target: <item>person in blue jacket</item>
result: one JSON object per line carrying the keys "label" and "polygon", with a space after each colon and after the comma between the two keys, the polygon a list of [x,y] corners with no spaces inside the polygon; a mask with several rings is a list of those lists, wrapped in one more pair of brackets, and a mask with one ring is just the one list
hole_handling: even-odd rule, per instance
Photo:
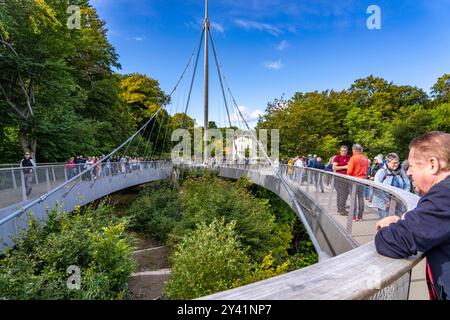
{"label": "person in blue jacket", "polygon": [[[380,183],[399,188],[404,190],[409,191],[411,186],[410,181],[406,173],[400,166],[400,160],[399,156],[395,153],[391,153],[386,156],[386,162],[377,172],[374,177],[374,181]],[[382,219],[389,215],[390,205],[390,200],[387,194],[380,190],[374,190],[373,195],[372,202],[375,207],[378,208],[378,213],[381,219]]]}
{"label": "person in blue jacket", "polygon": [[412,179],[415,188],[421,197],[416,208],[400,217],[394,216],[387,217],[377,223],[378,232],[375,238],[376,249],[379,254],[396,259],[405,258],[421,253],[427,258],[427,270],[426,275],[431,299],[450,300],[450,134],[442,132],[432,132],[414,139],[410,145],[408,174]]}

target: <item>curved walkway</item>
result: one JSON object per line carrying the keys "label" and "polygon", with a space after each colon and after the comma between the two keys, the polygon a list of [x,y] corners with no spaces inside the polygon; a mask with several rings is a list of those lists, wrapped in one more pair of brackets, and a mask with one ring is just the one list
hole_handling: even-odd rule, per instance
{"label": "curved walkway", "polygon": [[[402,260],[397,260],[381,257],[374,249],[372,240],[375,233],[376,212],[370,208],[366,208],[365,221],[353,224],[350,219],[336,214],[336,181],[343,180],[352,188],[349,202],[350,210],[354,208],[356,190],[360,187],[371,187],[390,196],[392,201],[397,202],[403,212],[391,212],[397,215],[413,208],[418,198],[391,188],[364,181],[311,170],[293,171],[287,167],[281,168],[291,189],[289,193],[270,168],[259,166],[252,168],[240,168],[233,166],[220,168],[220,176],[237,179],[245,174],[254,182],[276,193],[298,213],[294,202],[300,203],[310,225],[320,244],[320,248],[335,257],[312,266],[260,282],[207,297],[206,299],[359,299],[375,298],[408,299],[410,271],[421,259],[420,257]],[[109,194],[128,187],[170,177],[173,165],[166,163],[157,165],[153,163],[137,171],[90,181],[72,180],[40,198],[0,210],[0,236],[16,235],[19,227],[26,225],[20,216],[32,212],[38,217],[45,219],[45,212],[57,202],[69,213],[77,206],[86,204]],[[323,191],[318,187],[323,185]],[[291,190],[295,193],[294,199]]]}

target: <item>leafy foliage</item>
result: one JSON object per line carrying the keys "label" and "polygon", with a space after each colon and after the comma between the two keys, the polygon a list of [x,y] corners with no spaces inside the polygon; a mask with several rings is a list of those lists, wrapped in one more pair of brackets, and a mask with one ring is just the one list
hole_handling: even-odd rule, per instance
{"label": "leafy foliage", "polygon": [[259,260],[263,258],[268,252],[272,251],[277,258],[286,256],[289,245],[289,239],[283,239],[275,222],[275,218],[269,211],[264,203],[255,198],[245,189],[238,187],[231,182],[222,180],[211,174],[206,174],[202,177],[196,178],[189,178],[184,181],[181,196],[181,201],[183,208],[183,219],[179,228],[174,231],[181,235],[187,230],[194,229],[196,225],[202,222],[211,223],[216,217],[223,218],[227,224],[234,220],[239,222],[236,225],[236,232],[241,238],[243,245],[249,248],[249,253],[254,259]]}
{"label": "leafy foliage", "polygon": [[[125,140],[166,98],[156,81],[144,75],[139,75],[139,81],[146,90],[141,91],[146,108],[138,108],[125,99],[132,88],[123,84],[129,80],[132,85],[136,84],[133,80],[136,75],[120,76],[114,73],[114,69],[119,69],[118,56],[113,46],[108,42],[106,23],[98,17],[96,10],[90,5],[88,0],[70,1],[48,0],[31,1],[27,0],[3,1],[0,7],[0,97],[0,137],[5,130],[15,129],[19,134],[0,143],[0,162],[18,162],[21,157],[21,150],[28,149],[35,153],[37,160],[41,162],[62,161],[75,154],[96,155],[105,154]],[[68,15],[66,11],[69,4],[77,4],[81,10],[81,27],[72,30],[67,27]],[[166,111],[163,123],[168,123]]]}
{"label": "leafy foliage", "polygon": [[183,183],[178,186],[167,183],[157,183],[142,192],[129,210],[131,226],[160,240],[164,240],[174,247],[172,263],[172,279],[166,289],[166,297],[176,299],[190,299],[261,280],[309,265],[317,262],[317,257],[310,239],[293,211],[279,198],[272,193],[251,183],[248,179],[242,178],[235,182],[220,179],[207,171],[182,171]]}
{"label": "leafy foliage", "polygon": [[181,206],[178,191],[167,181],[156,183],[153,188],[149,188],[141,192],[139,196],[133,203],[128,212],[130,216],[130,227],[136,230],[147,234],[156,240],[163,241],[168,241],[168,236],[182,219]]}
{"label": "leafy foliage", "polygon": [[191,299],[221,291],[231,288],[238,279],[250,276],[252,266],[249,258],[245,253],[236,233],[234,229],[237,222],[224,223],[224,219],[219,220],[215,219],[208,224],[202,221],[194,232],[185,235],[177,246],[176,250],[172,256],[172,277],[165,289],[165,295],[171,299]]}
{"label": "leafy foliage", "polygon": [[[28,230],[21,233],[16,240],[17,245],[8,251],[0,262],[0,298],[7,299],[122,299],[126,297],[127,291],[126,283],[134,268],[134,263],[131,257],[132,250],[131,239],[124,232],[126,225],[126,220],[115,218],[112,214],[112,207],[102,203],[95,209],[89,206],[85,211],[77,210],[71,214],[64,214],[56,209],[48,213],[48,219],[46,224],[41,223],[33,217],[29,217]],[[65,272],[69,266],[78,266],[81,271],[81,290],[70,290],[67,285],[69,275]]]}
{"label": "leafy foliage", "polygon": [[340,92],[330,91],[302,93],[298,92],[289,100],[276,100],[268,104],[265,115],[260,118],[258,127],[268,129],[280,129],[280,154],[283,158],[316,153],[326,160],[336,153],[340,144],[351,145],[355,143],[361,143],[370,156],[380,153],[398,152],[405,159],[408,145],[412,138],[431,130],[440,130],[448,132],[450,121],[447,110],[450,89],[450,75],[443,75],[432,88],[433,101],[422,89],[410,86],[399,86],[380,78],[372,76],[356,80],[349,89]]}

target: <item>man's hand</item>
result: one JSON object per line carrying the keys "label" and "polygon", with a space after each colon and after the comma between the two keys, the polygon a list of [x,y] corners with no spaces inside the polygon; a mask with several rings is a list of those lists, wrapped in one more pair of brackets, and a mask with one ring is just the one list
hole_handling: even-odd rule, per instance
{"label": "man's hand", "polygon": [[389,216],[379,221],[376,225],[377,232],[383,228],[387,227],[391,224],[393,223],[397,223],[401,218],[397,216]]}

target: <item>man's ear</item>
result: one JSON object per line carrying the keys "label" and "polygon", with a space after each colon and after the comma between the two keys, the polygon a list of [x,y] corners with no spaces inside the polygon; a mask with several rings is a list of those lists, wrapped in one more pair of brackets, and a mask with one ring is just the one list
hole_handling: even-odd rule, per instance
{"label": "man's ear", "polygon": [[434,175],[440,172],[440,163],[437,158],[433,157],[432,157],[428,159],[428,167],[430,171],[430,173]]}

